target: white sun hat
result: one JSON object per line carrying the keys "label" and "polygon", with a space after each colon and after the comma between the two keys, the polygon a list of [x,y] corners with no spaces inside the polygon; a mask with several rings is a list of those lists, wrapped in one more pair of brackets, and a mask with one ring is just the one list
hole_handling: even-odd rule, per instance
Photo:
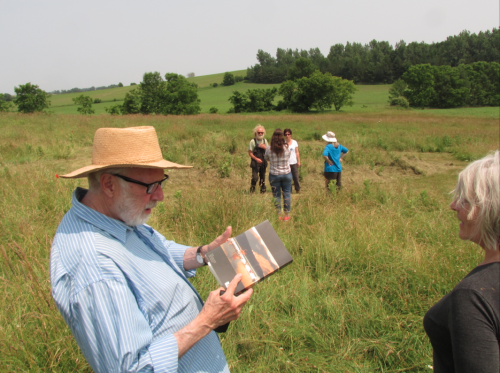
{"label": "white sun hat", "polygon": [[334,142],[336,143],[337,141],[335,133],[329,131],[324,135],[322,137],[323,139],[328,142]]}

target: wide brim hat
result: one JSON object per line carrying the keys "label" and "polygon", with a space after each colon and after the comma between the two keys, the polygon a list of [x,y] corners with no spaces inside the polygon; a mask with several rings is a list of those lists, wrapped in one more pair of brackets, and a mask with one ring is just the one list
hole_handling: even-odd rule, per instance
{"label": "wide brim hat", "polygon": [[324,135],[322,137],[323,139],[328,142],[337,142],[336,136],[334,132],[329,131]]}
{"label": "wide brim hat", "polygon": [[88,176],[90,173],[109,168],[131,167],[144,168],[173,169],[182,169],[191,168],[192,166],[181,165],[163,159],[156,132],[153,126],[143,126],[139,127],[119,128],[101,128],[96,131],[93,144],[92,155],[92,164],[78,169],[60,177],[67,178],[79,178]]}

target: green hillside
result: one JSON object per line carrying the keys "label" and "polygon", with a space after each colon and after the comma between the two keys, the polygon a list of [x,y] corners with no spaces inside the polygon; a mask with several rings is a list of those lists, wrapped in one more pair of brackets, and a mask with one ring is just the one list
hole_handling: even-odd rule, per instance
{"label": "green hillside", "polygon": [[[97,114],[105,113],[105,107],[111,106],[124,100],[126,93],[138,86],[126,86],[124,87],[106,89],[86,92],[51,95],[51,106],[50,110],[58,114],[78,114],[77,108],[72,99],[83,94],[94,99],[98,98],[102,100],[102,103],[92,105]],[[201,96],[203,88],[208,88],[213,83],[220,84],[223,79],[224,73],[188,78],[188,80],[197,84],[200,89],[200,99],[202,99],[202,112],[208,112],[209,108],[217,104],[211,97],[211,93],[203,97],[211,103],[205,105]],[[245,76],[246,70],[231,71],[231,74]],[[252,87],[261,85],[250,84]],[[231,90],[225,99],[226,101],[231,92]],[[232,87],[219,87],[223,89]],[[225,111],[230,108],[228,106]],[[207,106],[206,111],[204,106]],[[215,96],[218,97],[217,93]]]}
{"label": "green hillside", "polygon": [[[211,107],[216,107],[220,113],[226,113],[232,105],[228,100],[234,90],[244,92],[249,89],[263,89],[280,86],[280,84],[265,84],[245,83],[241,82],[234,85],[225,87],[220,85],[223,79],[224,73],[188,78],[188,80],[197,84],[199,88],[198,94],[201,101],[200,105],[202,113],[208,113]],[[75,93],[55,95],[51,96],[51,111],[57,114],[79,114],[77,111],[78,106],[73,103],[72,99],[82,94],[89,96],[93,99],[99,98],[103,102],[98,104],[92,104],[96,114],[106,114],[105,108],[117,104],[121,104],[127,92],[138,86],[126,86],[124,87],[107,89],[81,93]],[[354,107],[350,108],[343,108],[343,111],[354,111],[361,110],[366,111],[367,108],[378,110],[385,107],[388,95],[389,85],[383,85],[367,86],[358,86],[359,91],[355,95],[354,99],[355,103]],[[234,75],[244,76],[247,70],[238,70],[230,72]],[[220,84],[215,88],[211,86],[214,83]],[[277,96],[275,102],[282,98]]]}

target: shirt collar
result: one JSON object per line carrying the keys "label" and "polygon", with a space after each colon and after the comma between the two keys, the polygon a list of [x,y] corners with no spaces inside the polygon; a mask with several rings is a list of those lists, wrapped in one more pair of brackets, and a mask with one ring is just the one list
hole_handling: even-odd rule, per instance
{"label": "shirt collar", "polygon": [[108,233],[124,244],[126,241],[127,232],[132,230],[133,228],[118,220],[109,217],[87,206],[80,202],[89,190],[83,188],[77,187],[73,193],[72,200],[72,211],[81,219]]}

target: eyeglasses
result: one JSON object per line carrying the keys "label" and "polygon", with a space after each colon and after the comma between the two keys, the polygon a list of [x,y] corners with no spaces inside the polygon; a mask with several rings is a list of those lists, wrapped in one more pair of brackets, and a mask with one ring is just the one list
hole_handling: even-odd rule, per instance
{"label": "eyeglasses", "polygon": [[257,134],[264,134],[264,132],[257,132]]}
{"label": "eyeglasses", "polygon": [[147,189],[146,193],[148,194],[152,194],[157,188],[159,184],[163,189],[166,181],[170,177],[164,173],[164,179],[148,184],[142,182],[134,179],[117,174],[112,175],[120,178],[128,182],[129,182],[141,185],[146,187]]}

